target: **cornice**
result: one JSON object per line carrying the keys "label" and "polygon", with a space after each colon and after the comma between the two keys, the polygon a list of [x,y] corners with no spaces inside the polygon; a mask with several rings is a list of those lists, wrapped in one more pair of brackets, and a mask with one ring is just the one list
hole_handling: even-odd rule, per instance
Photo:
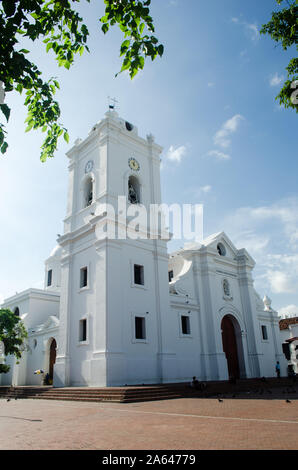
{"label": "cornice", "polygon": [[60,246],[64,247],[73,242],[88,234],[91,234],[94,230],[94,225],[89,223],[88,223],[74,230],[75,231],[68,232],[60,237],[59,237],[58,241]]}
{"label": "cornice", "polygon": [[181,309],[189,311],[200,311],[200,306],[197,304],[185,304],[185,300],[184,303],[178,301],[171,298],[173,295],[173,297],[177,295],[173,294],[170,294],[170,306],[177,309]]}

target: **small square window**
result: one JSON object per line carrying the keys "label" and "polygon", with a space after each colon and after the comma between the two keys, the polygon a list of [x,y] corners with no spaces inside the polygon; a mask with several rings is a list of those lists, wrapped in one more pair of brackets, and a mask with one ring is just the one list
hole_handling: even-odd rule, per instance
{"label": "small square window", "polygon": [[87,267],[83,267],[85,268],[81,268],[80,273],[80,288],[86,287],[87,286],[88,278],[88,274]]}
{"label": "small square window", "polygon": [[190,335],[190,318],[187,316],[181,316],[181,326],[182,334],[185,335]]}
{"label": "small square window", "polygon": [[47,286],[51,286],[52,284],[52,269],[50,270],[48,270],[47,275]]}
{"label": "small square window", "polygon": [[144,266],[134,264],[134,284],[139,285],[144,285]]}
{"label": "small square window", "polygon": [[261,326],[262,332],[262,336],[263,340],[268,340],[268,338],[267,327],[264,325]]}
{"label": "small square window", "polygon": [[87,339],[87,320],[85,319],[81,320],[80,319],[79,326],[79,340],[80,342],[88,340]]}
{"label": "small square window", "polygon": [[146,339],[145,322],[145,318],[143,317],[135,317],[135,338],[138,339]]}

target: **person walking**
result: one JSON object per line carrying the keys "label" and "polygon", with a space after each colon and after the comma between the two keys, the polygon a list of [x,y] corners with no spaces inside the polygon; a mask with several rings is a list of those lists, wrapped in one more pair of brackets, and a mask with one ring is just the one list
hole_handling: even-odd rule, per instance
{"label": "person walking", "polygon": [[277,376],[277,378],[280,378],[280,364],[278,360],[275,367],[275,368]]}

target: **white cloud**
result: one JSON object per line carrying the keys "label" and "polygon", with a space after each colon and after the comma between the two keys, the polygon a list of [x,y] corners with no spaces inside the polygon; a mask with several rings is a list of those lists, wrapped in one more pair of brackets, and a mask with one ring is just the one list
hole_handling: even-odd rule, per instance
{"label": "white cloud", "polygon": [[205,186],[197,187],[189,187],[185,189],[185,193],[189,195],[191,195],[191,197],[198,198],[200,198],[205,195],[210,193],[212,190],[212,186],[210,185],[203,185]]}
{"label": "white cloud", "polygon": [[270,240],[269,237],[263,234],[257,234],[251,230],[247,230],[245,231],[240,231],[235,238],[237,244],[240,248],[245,247],[250,254],[255,258],[263,254],[268,245]]}
{"label": "white cloud", "polygon": [[204,193],[205,193],[205,194],[210,192],[212,188],[210,185],[206,185],[201,187],[200,186],[200,191]]}
{"label": "white cloud", "polygon": [[208,82],[208,84],[207,84],[209,88],[213,88],[215,85],[215,83],[213,82]]}
{"label": "white cloud", "polygon": [[298,237],[298,201],[296,198],[292,198],[270,205],[272,206],[264,206],[257,208],[251,209],[251,217],[257,220],[262,221],[267,220],[269,221],[274,219],[282,224],[281,228],[291,244],[295,247],[297,247]]}
{"label": "white cloud", "polygon": [[276,294],[296,294],[298,291],[298,256],[297,252],[298,242],[298,198],[287,198],[279,201],[270,205],[266,205],[258,207],[244,207],[237,210],[226,218],[224,222],[224,226],[228,227],[228,233],[239,248],[245,247],[255,260],[257,264],[254,274],[258,288],[263,288],[266,292]]}
{"label": "white cloud", "polygon": [[[293,198],[284,199],[270,205],[257,207],[244,207],[237,210],[233,215],[230,222],[234,228],[238,227],[242,227],[242,230],[257,230],[261,229],[263,233],[266,233],[271,239],[270,235],[275,236],[280,236],[277,240],[277,247],[293,251],[298,249],[298,198],[293,197]],[[291,263],[294,257],[298,265],[298,255],[294,254],[283,256],[285,263]],[[275,258],[282,255],[274,254]]]}
{"label": "white cloud", "polygon": [[260,38],[260,36],[257,24],[255,23],[250,23],[246,21],[244,21],[236,17],[232,17],[231,20],[234,23],[243,26],[246,33],[250,37],[251,41],[255,42],[259,40]]}
{"label": "white cloud", "polygon": [[5,298],[3,294],[1,292],[0,294],[0,305],[3,303]]}
{"label": "white cloud", "polygon": [[298,254],[272,254],[268,253],[264,261],[264,265],[267,269],[266,268],[265,276],[273,293],[283,293],[292,294],[298,291]]}
{"label": "white cloud", "polygon": [[240,122],[244,120],[244,119],[243,115],[238,114],[236,115],[235,115],[230,119],[225,122],[222,126],[216,133],[213,140],[214,140],[214,144],[224,148],[228,148],[230,146],[231,142],[230,136],[237,131],[237,130],[239,126]]}
{"label": "white cloud", "polygon": [[185,157],[186,153],[186,146],[181,145],[183,146],[177,147],[175,150],[174,146],[170,146],[170,147],[166,154],[166,159],[177,163],[180,163],[183,157]]}
{"label": "white cloud", "polygon": [[271,87],[279,86],[283,81],[284,80],[284,76],[283,75],[279,76],[278,73],[276,73],[270,78],[269,82]]}
{"label": "white cloud", "polygon": [[230,155],[224,153],[217,150],[211,150],[205,155],[209,156],[214,157],[219,160],[229,160],[231,158]]}
{"label": "white cloud", "polygon": [[280,317],[281,316],[282,318],[286,318],[298,316],[298,306],[293,304],[280,308],[278,311]]}
{"label": "white cloud", "polygon": [[258,41],[260,38],[260,36],[258,28],[256,23],[246,23],[245,26],[250,35],[251,40],[254,42]]}
{"label": "white cloud", "polygon": [[283,270],[284,271],[277,270],[267,270],[266,275],[268,282],[269,280],[270,287],[273,293],[279,294],[284,293],[295,293],[297,289],[297,284],[295,287],[295,280],[292,274]]}

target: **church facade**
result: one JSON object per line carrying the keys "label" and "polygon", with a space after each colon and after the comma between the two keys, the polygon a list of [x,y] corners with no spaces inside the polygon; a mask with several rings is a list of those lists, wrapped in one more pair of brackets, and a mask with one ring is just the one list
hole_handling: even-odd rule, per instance
{"label": "church facade", "polygon": [[72,386],[84,386],[97,387],[190,381],[194,375],[200,380],[226,380],[230,378],[249,378],[275,375],[275,364],[277,360],[282,364],[282,375],[286,375],[286,365],[282,350],[277,313],[266,300],[262,301],[254,288],[252,274],[255,263],[245,248],[238,250],[224,232],[215,234],[199,243],[189,243],[182,249],[169,255],[167,251],[167,237],[155,226],[155,237],[146,237],[148,229],[141,219],[134,225],[135,207],[149,211],[150,205],[161,205],[160,170],[160,156],[162,149],[150,134],[145,140],[138,136],[137,128],[119,117],[111,108],[102,120],[93,127],[85,140],[78,139],[67,155],[69,162],[67,213],[64,222],[64,234],[57,239],[58,243],[45,263],[45,289],[29,289],[5,300],[1,307],[9,308],[21,317],[28,330],[28,348],[17,365],[11,357],[5,359],[12,366],[9,373],[0,375],[0,385],[39,385],[42,377],[34,374],[37,369],[42,369],[57,387]]}

